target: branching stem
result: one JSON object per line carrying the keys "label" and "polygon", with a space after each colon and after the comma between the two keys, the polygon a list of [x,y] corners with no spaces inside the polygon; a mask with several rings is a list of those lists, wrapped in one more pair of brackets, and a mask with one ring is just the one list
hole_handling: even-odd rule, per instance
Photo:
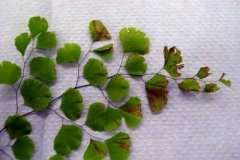
{"label": "branching stem", "polygon": [[[126,76],[137,76],[141,77],[142,80],[144,81],[142,82],[146,82],[142,79],[142,75],[143,76],[152,76],[160,73],[148,73],[140,75],[135,75],[123,73],[120,73],[121,75]],[[187,78],[185,77],[186,78],[180,77],[176,78],[169,76],[161,74],[159,74],[167,78],[171,79],[177,84],[179,83],[176,81],[187,79],[188,77]],[[195,80],[203,82],[204,84],[209,83],[214,83],[218,82],[218,80],[212,81],[208,81],[197,78],[195,78]],[[114,76],[116,75],[113,75],[113,76],[107,77],[110,78]],[[191,77],[190,78],[194,78],[195,77]]]}
{"label": "branching stem", "polygon": [[0,150],[4,150],[5,148],[10,146],[10,141],[12,140],[9,140],[8,144],[1,148]]}
{"label": "branching stem", "polygon": [[118,70],[116,74],[116,75],[119,74],[120,71],[123,66],[122,65],[125,55],[125,52],[122,57],[120,65]]}
{"label": "branching stem", "polygon": [[12,160],[14,160],[9,154],[2,149],[0,149],[0,152],[2,152],[8,157]]}
{"label": "branching stem", "polygon": [[109,104],[116,108],[117,106],[114,105],[108,98],[105,94],[103,89],[99,87],[98,88],[101,92],[104,98],[107,100],[108,104],[109,106]]}
{"label": "branching stem", "polygon": [[13,84],[13,88],[15,92],[16,109],[16,115],[18,112],[19,107],[18,100],[18,94],[20,87],[22,84],[23,80],[25,76],[25,72],[26,64],[31,56],[33,52],[34,48],[33,43],[34,39],[32,39],[32,46],[29,54],[26,60],[25,61],[23,56],[22,55],[23,66],[22,71],[22,75],[20,79],[20,81],[17,87],[16,88]]}
{"label": "branching stem", "polygon": [[[57,97],[52,100],[49,104],[49,106],[53,105],[54,103],[62,97],[62,95],[61,95]],[[32,114],[37,113],[34,109],[33,111],[28,112],[20,116],[25,117]],[[93,86],[90,84],[85,84],[87,85],[78,86],[73,89],[78,89],[86,87]],[[0,134],[7,128],[3,127],[0,131]],[[25,104],[20,105],[22,106]]]}
{"label": "branching stem", "polygon": [[62,97],[62,95],[61,95],[57,97],[52,100],[49,104],[49,106],[54,104],[56,101]]}
{"label": "branching stem", "polygon": [[102,141],[103,141],[101,138],[94,136],[86,130],[83,126],[84,125],[80,125],[70,120],[69,120],[61,115],[55,110],[52,109],[48,107],[47,109],[53,112],[63,120],[64,120],[80,128],[86,133],[87,133],[90,138],[92,139],[93,138],[98,139]]}
{"label": "branching stem", "polygon": [[92,42],[89,48],[89,49],[86,54],[80,62],[81,63],[76,62],[78,69],[77,79],[76,82],[75,87],[77,87],[80,77],[80,68],[82,64],[88,56],[91,51],[93,43],[94,42]]}
{"label": "branching stem", "polygon": [[13,160],[13,159],[8,153],[4,151],[5,148],[10,146],[11,139],[10,139],[7,144],[8,145],[6,145],[0,149],[1,153],[2,152],[11,159]]}
{"label": "branching stem", "polygon": [[142,76],[140,76],[140,78],[144,84],[146,83]]}
{"label": "branching stem", "polygon": [[[16,85],[12,85],[12,87],[15,92],[16,111],[15,114],[18,114],[20,107],[24,105],[25,104],[19,105],[19,91],[25,77],[25,72],[27,64],[32,54],[35,50],[34,45],[34,39],[32,39],[31,44],[32,45],[29,53],[25,60],[23,55],[22,60],[23,64],[22,73],[19,83]],[[66,121],[80,128],[92,139],[97,139],[103,141],[101,138],[94,136],[87,130],[84,127],[85,124],[80,125],[73,121],[66,118],[58,112],[56,111],[60,108],[56,109],[52,109],[51,107],[63,96],[61,93],[61,95],[51,100],[46,109],[52,112],[56,115],[62,120],[62,124]],[[93,42],[92,42],[89,48],[89,49],[81,60],[80,62],[76,62],[77,68],[77,77],[74,89],[79,89],[92,86],[91,84],[79,85],[79,81],[82,76],[80,76],[80,69],[82,65],[85,61],[86,59],[92,51]],[[126,53],[124,53],[121,58],[121,62],[117,71],[114,75],[107,77],[107,79],[109,79],[116,75],[120,74],[124,76],[137,76],[145,85],[146,81],[142,78],[145,76],[152,76],[158,74],[162,73],[160,72],[165,68],[161,68],[157,73],[147,73],[139,75],[134,75],[130,74],[120,73],[121,69],[125,67],[123,64]],[[114,106],[112,107],[117,107],[108,97],[104,89],[105,88],[97,87],[109,105]],[[13,159],[4,149],[10,146],[10,142],[9,140],[8,144],[1,148],[0,147],[0,152],[4,153],[4,154],[12,160],[14,160]],[[167,78],[173,80],[178,86],[178,81],[186,79],[181,77],[176,78],[169,76],[161,74],[163,76]],[[207,82],[211,83],[212,82],[216,82],[218,81],[207,81],[200,79],[195,75],[195,76],[189,78],[193,78],[197,81],[203,82],[205,85]],[[34,114],[39,112],[34,110],[31,111],[21,115],[23,117]],[[4,126],[0,131],[0,135],[3,133],[6,128],[6,126]],[[169,59],[165,60],[165,65],[168,60]],[[221,78],[220,79],[224,77],[224,73]]]}

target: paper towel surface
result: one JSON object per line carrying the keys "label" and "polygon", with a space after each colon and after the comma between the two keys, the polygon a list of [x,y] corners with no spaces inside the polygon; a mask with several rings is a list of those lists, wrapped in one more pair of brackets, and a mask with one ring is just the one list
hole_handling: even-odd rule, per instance
{"label": "paper towel surface", "polygon": [[[69,42],[78,43],[82,49],[82,57],[90,47],[91,41],[88,31],[88,23],[94,19],[99,19],[104,23],[113,37],[111,41],[94,43],[93,49],[109,42],[114,43],[114,58],[106,63],[109,75],[115,74],[119,67],[122,55],[122,51],[118,37],[118,33],[121,28],[133,26],[145,32],[150,39],[150,52],[145,57],[148,64],[147,73],[157,73],[164,63],[162,50],[164,46],[177,46],[182,52],[183,62],[186,66],[182,71],[182,77],[194,76],[200,67],[209,66],[212,74],[209,80],[217,80],[223,72],[227,73],[227,78],[232,81],[232,88],[228,88],[222,85],[219,91],[211,94],[201,93],[181,93],[173,81],[169,84],[168,106],[160,113],[155,115],[151,113],[147,102],[143,82],[127,77],[131,84],[130,95],[137,96],[142,99],[143,118],[141,123],[136,129],[132,130],[123,125],[118,129],[129,134],[132,139],[130,160],[240,160],[240,107],[239,103],[240,93],[240,78],[239,74],[240,62],[240,12],[239,7],[240,1],[234,0],[211,1],[205,0],[200,1],[194,0],[172,0],[168,1],[160,0],[118,0],[114,1],[108,0],[99,1],[91,0],[86,1],[72,0],[23,0],[19,1],[9,0],[2,0],[0,8],[0,62],[8,60],[22,66],[22,59],[14,45],[14,38],[22,32],[28,32],[28,18],[37,15],[47,18],[49,25],[49,30],[56,33],[58,41],[58,48]],[[44,113],[34,114],[27,117],[33,126],[33,131],[30,135],[36,144],[36,150],[32,159],[37,160],[47,160],[50,156],[54,155],[53,142],[62,122],[60,118],[52,113]],[[67,89],[75,85],[77,73],[77,67],[64,67],[57,65],[58,78],[55,84],[50,86],[53,96],[56,97]],[[15,113],[15,99],[12,87],[0,85],[0,125],[2,129],[6,117]],[[86,116],[88,107],[92,102],[99,101],[107,103],[101,93],[95,89],[90,87],[79,90],[83,94],[85,108],[81,119],[76,122],[83,125]],[[90,138],[84,133],[82,144],[78,151],[74,151],[66,158],[72,160],[81,160]],[[10,141],[5,131],[0,137],[0,149]],[[114,133],[96,133],[85,127],[91,133],[104,139],[110,137]],[[11,159],[0,151],[0,159],[6,160]],[[11,148],[7,147],[3,150],[12,156]],[[30,110],[26,107],[22,107],[21,114]],[[79,85],[87,82],[81,79]],[[58,108],[60,101],[53,107]],[[150,77],[144,77],[145,81]],[[98,57],[92,54],[89,56]]]}

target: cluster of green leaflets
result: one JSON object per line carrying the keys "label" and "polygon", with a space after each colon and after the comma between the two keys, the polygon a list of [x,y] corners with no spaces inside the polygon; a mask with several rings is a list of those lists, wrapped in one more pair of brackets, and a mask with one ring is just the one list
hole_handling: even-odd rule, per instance
{"label": "cluster of green leaflets", "polygon": [[[168,91],[166,88],[168,85],[168,78],[172,79],[177,83],[178,87],[181,91],[199,91],[201,87],[199,81],[209,76],[210,75],[209,71],[210,67],[201,67],[197,73],[194,77],[184,79],[179,83],[175,81],[181,76],[180,70],[185,66],[180,62],[182,62],[181,51],[175,47],[175,46],[169,49],[166,45],[163,50],[164,58],[165,62],[162,68],[166,70],[170,76],[170,77],[164,75],[158,74],[155,75],[145,82],[146,93],[149,103],[151,111],[155,113],[160,111],[167,105],[167,101]],[[145,59],[142,55],[149,53],[149,40],[143,32],[132,27],[130,28],[124,28],[120,31],[119,36],[122,46],[124,53],[131,52],[126,61],[125,68],[128,73],[134,77],[140,77],[146,72],[147,68],[147,64],[145,63]],[[219,88],[217,83],[205,83],[204,92],[216,92]],[[224,73],[218,81],[224,84],[229,87],[231,86],[231,82],[222,78],[226,75]]]}
{"label": "cluster of green leaflets", "polygon": [[[35,56],[35,58],[32,58],[29,64],[30,68],[30,75],[38,79],[30,78],[25,79],[21,68],[17,65],[7,61],[3,61],[0,65],[0,84],[12,85],[16,90],[17,93],[19,89],[24,101],[24,104],[36,111],[40,111],[47,108],[51,100],[51,92],[48,86],[43,83],[46,82],[52,82],[56,77],[56,73],[54,63],[50,58],[46,57],[39,56]],[[6,118],[4,126],[8,134],[11,139],[15,139],[15,141],[11,147],[14,155],[16,159],[22,160],[26,160],[31,159],[35,148],[34,142],[28,135],[32,132],[32,127],[29,121],[24,117],[17,113]],[[15,38],[15,44],[16,48],[21,54],[24,60],[25,53],[28,49],[29,44],[36,39],[36,49],[50,49],[56,46],[56,35],[52,32],[48,31],[48,23],[45,18],[39,17],[31,17],[28,25],[30,33],[25,32],[21,34]],[[20,85],[16,83],[20,80]],[[25,66],[26,61],[24,61]],[[22,79],[23,83],[21,85]]]}
{"label": "cluster of green leaflets", "polygon": [[[45,55],[40,55],[32,49],[41,50],[51,49],[56,47],[57,42],[55,33],[48,31],[48,22],[44,17],[31,17],[28,25],[30,33],[22,33],[15,38],[15,46],[25,60],[23,70],[16,64],[4,60],[0,65],[0,84],[12,85],[16,92],[20,91],[22,97],[25,105],[36,111],[43,111],[49,108],[54,100],[52,98],[51,91],[48,85],[56,80],[57,74],[54,59]],[[86,120],[84,124],[94,131],[112,131],[118,129],[124,119],[128,127],[135,128],[140,122],[142,118],[141,101],[138,97],[129,97],[123,105],[117,107],[111,105],[110,101],[115,102],[119,102],[128,96],[130,87],[129,81],[119,72],[115,75],[108,77],[108,71],[103,60],[108,60],[112,58],[114,50],[112,42],[91,51],[101,58],[89,58],[82,68],[83,70],[83,77],[88,81],[90,85],[98,88],[107,94],[108,106],[100,102],[93,102],[89,107]],[[173,79],[177,84],[179,89],[183,91],[199,91],[201,87],[199,81],[209,76],[210,67],[201,67],[194,77],[186,78],[179,82],[177,78],[181,76],[180,70],[183,68],[181,53],[176,47],[169,48],[164,46],[163,52],[165,62],[163,68],[168,72],[170,76],[166,76],[158,73],[154,75],[145,82],[146,93],[149,103],[152,112],[159,112],[167,105],[168,97],[168,78]],[[122,45],[123,55],[128,54],[124,67],[128,74],[135,78],[141,78],[147,70],[144,55],[148,53],[150,41],[144,32],[132,27],[120,29],[119,38]],[[89,144],[83,156],[83,160],[100,160],[109,155],[111,160],[125,160],[129,158],[131,140],[129,135],[123,132],[119,132],[108,139],[102,141],[90,139]],[[16,114],[6,118],[4,126],[10,138],[16,140],[11,147],[16,160],[30,160],[35,150],[34,142],[29,135],[33,129],[30,123],[23,115]],[[57,153],[48,159],[50,160],[63,160],[73,151],[80,148],[83,134],[82,126],[73,124],[71,125],[62,124],[54,140],[53,148]],[[84,106],[84,100],[77,86],[75,88],[69,87],[61,96],[61,101],[60,108],[65,118],[71,121],[77,120],[81,117]],[[81,56],[81,47],[76,43],[67,43],[57,50],[56,63],[60,65],[65,65],[69,63],[78,63]],[[111,35],[102,22],[98,20],[94,20],[89,23],[90,35],[93,43],[100,41],[111,40]],[[208,83],[204,82],[205,86],[203,90],[206,92],[214,92],[220,89],[216,83]],[[24,71],[25,66],[29,59],[29,65],[31,78],[25,78]],[[231,84],[229,80],[224,79],[225,73],[217,80],[230,88]],[[36,41],[36,46],[30,49],[30,43],[34,41]],[[33,59],[30,55],[35,54]],[[31,54],[26,54],[28,50]]]}
{"label": "cluster of green leaflets", "polygon": [[[100,102],[94,102],[89,106],[87,118],[84,124],[94,131],[112,131],[117,129],[122,123],[122,118],[125,119],[126,124],[131,128],[137,127],[142,117],[141,108],[141,102],[139,98],[135,97],[130,97],[126,103],[118,108],[114,108],[106,105]],[[98,87],[102,87],[107,83],[106,87],[104,89],[108,95],[109,99],[116,102],[124,98],[129,93],[129,82],[122,75],[118,74],[114,76],[108,81],[108,72],[102,60],[94,58],[89,58],[83,67],[83,77],[93,86]],[[130,139],[129,135],[123,132],[119,132],[110,138],[104,141],[100,141],[91,139],[87,148],[83,156],[83,160],[100,160],[104,158],[109,154],[110,159],[115,160],[124,160],[128,158],[130,153],[129,151],[130,147]],[[73,125],[62,125],[62,126],[54,140],[54,149],[57,153],[49,159],[53,160],[64,159],[64,156],[70,154],[73,150],[77,150],[81,146],[82,132],[81,127]],[[69,119],[73,121],[80,119],[83,107],[83,99],[80,92],[74,88],[70,88],[63,93],[60,108],[64,115]],[[65,44],[64,48],[59,48],[57,55],[57,63],[62,64],[78,62],[81,50],[80,46]],[[95,20],[90,22],[89,29],[93,42],[96,42],[111,39],[111,35],[101,21]],[[113,54],[113,44],[109,44],[93,50],[92,52],[95,53],[105,60],[107,60],[111,58]]]}

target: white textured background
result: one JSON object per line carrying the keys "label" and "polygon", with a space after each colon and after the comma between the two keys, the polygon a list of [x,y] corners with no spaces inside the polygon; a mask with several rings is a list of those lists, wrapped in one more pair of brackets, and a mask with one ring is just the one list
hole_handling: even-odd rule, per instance
{"label": "white textured background", "polygon": [[[107,0],[103,1],[91,0],[86,1],[80,0],[23,0],[19,1],[11,0],[2,0],[0,4],[0,61],[7,60],[22,65],[21,57],[14,47],[14,39],[19,33],[28,31],[27,23],[31,16],[39,15],[47,18],[51,30],[57,34],[58,42],[58,48],[67,42],[75,42],[81,45],[84,55],[88,49],[91,43],[88,31],[88,24],[90,20],[99,19],[103,21],[112,35],[115,50],[113,59],[107,63],[109,75],[115,74],[119,66],[122,53],[118,38],[118,32],[123,27],[135,26],[145,32],[150,39],[150,52],[146,57],[148,64],[148,73],[157,72],[163,64],[163,57],[162,50],[164,45],[171,46],[175,45],[181,50],[185,66],[182,72],[184,77],[195,75],[199,68],[206,65],[210,66],[212,75],[209,79],[214,80],[218,79],[222,72],[227,72],[227,78],[232,80],[232,89],[221,85],[222,90],[212,94],[192,93],[181,93],[173,82],[169,84],[169,102],[166,108],[160,114],[154,115],[149,110],[142,81],[131,80],[131,95],[142,97],[143,120],[137,129],[133,130],[127,129],[124,124],[120,129],[130,134],[132,138],[132,143],[130,160],[240,160],[240,154],[240,76],[239,72],[240,66],[240,0],[200,0],[144,0],[140,1],[126,0]],[[33,123],[33,131],[30,135],[36,143],[36,151],[32,160],[46,160],[54,154],[53,145],[53,140],[60,127],[61,119],[52,113],[42,113],[26,117]],[[69,68],[57,66],[58,80],[51,87],[54,98],[69,87],[75,85],[77,71],[75,66]],[[11,87],[0,85],[0,127],[8,115],[14,114],[15,108],[14,93]],[[84,98],[85,108],[82,119],[78,121],[79,124],[83,123],[86,116],[88,105],[96,100],[106,103],[100,92],[90,87],[80,90]],[[75,160],[80,160],[89,140],[88,136],[84,133],[84,138],[80,149],[71,153],[68,159]],[[9,142],[5,133],[0,136],[0,148]],[[110,137],[114,133],[91,133],[104,138]],[[10,159],[0,152],[0,160],[6,160]],[[109,42],[95,43],[94,48]],[[5,151],[11,155],[11,150],[8,146]],[[25,108],[20,109],[24,112],[29,109]],[[81,80],[79,84],[86,83]],[[59,103],[55,105],[56,109]]]}

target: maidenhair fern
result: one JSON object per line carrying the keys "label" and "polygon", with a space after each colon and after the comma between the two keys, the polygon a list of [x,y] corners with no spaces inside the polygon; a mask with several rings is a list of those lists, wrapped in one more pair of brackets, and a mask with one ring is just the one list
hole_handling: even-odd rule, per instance
{"label": "maidenhair fern", "polygon": [[[113,42],[98,48],[92,49],[92,45],[87,53],[81,58],[81,46],[76,43],[67,43],[60,47],[57,51],[56,61],[43,55],[39,56],[34,50],[36,49],[41,50],[50,49],[56,47],[57,41],[55,33],[48,30],[48,23],[45,18],[37,16],[30,18],[28,26],[29,28],[29,33],[20,33],[15,39],[15,46],[22,56],[23,62],[22,68],[14,63],[7,61],[0,62],[0,84],[10,85],[15,92],[16,106],[16,111],[5,120],[4,126],[0,131],[0,137],[5,129],[11,140],[15,140],[13,144],[8,143],[2,148],[0,148],[0,153],[7,155],[11,160],[13,155],[18,160],[30,160],[34,152],[35,146],[34,142],[30,137],[33,128],[27,117],[40,111],[45,112],[49,111],[71,124],[62,124],[58,132],[53,141],[53,149],[57,152],[48,159],[51,160],[62,160],[67,159],[68,155],[77,150],[81,147],[82,136],[85,131],[90,138],[88,146],[82,156],[84,160],[100,160],[108,156],[113,160],[127,160],[130,154],[131,139],[129,134],[119,131],[108,139],[104,140],[89,133],[83,126],[87,126],[94,131],[112,131],[119,130],[119,126],[125,121],[126,125],[130,128],[135,128],[140,122],[142,118],[142,103],[140,98],[136,97],[129,97],[130,85],[128,78],[139,79],[145,84],[146,96],[149,102],[150,110],[155,113],[161,111],[167,105],[168,99],[168,90],[169,80],[173,80],[181,91],[188,92],[192,91],[215,92],[219,90],[218,82],[230,87],[232,82],[225,79],[225,72],[217,81],[204,81],[204,79],[210,75],[208,66],[201,67],[197,73],[191,77],[181,78],[180,70],[183,68],[181,52],[176,46],[169,48],[165,46],[163,50],[164,58],[164,64],[158,73],[147,73],[147,64],[143,55],[149,53],[150,41],[144,32],[133,27],[120,29],[119,38],[123,50],[121,64],[115,75],[109,75],[104,60],[110,60],[114,55]],[[69,88],[57,97],[53,98],[51,94],[51,90],[48,85],[55,81],[57,77],[57,73],[55,69],[56,65],[65,65],[69,63],[76,64],[78,72],[75,86],[69,86]],[[94,20],[89,23],[90,35],[93,43],[100,41],[110,40],[112,36],[102,22],[98,20]],[[84,100],[81,92],[81,88],[91,86],[97,88],[107,101],[107,104],[95,100],[89,107],[84,105]],[[88,108],[87,116],[84,124],[78,124],[74,121],[82,118],[82,112],[83,108]],[[30,107],[33,110],[22,115],[19,110],[22,105]],[[61,101],[59,108],[63,115],[60,114],[55,110],[51,108],[57,100]],[[11,156],[3,150],[11,145],[13,154]],[[79,85],[79,79],[83,77],[89,84],[83,85]],[[100,58],[87,58],[90,53],[96,53]],[[19,93],[20,93],[25,104],[19,105]],[[26,69],[27,63],[29,63],[30,73],[26,74]],[[122,66],[127,71],[127,75],[120,72]],[[146,81],[142,78],[147,75],[153,76]],[[160,73],[163,69],[170,75],[164,75]],[[114,102],[125,101],[121,106]],[[83,76],[80,75],[80,69],[83,69]],[[122,64],[126,57],[125,65]],[[203,81],[204,86],[201,85]]]}

